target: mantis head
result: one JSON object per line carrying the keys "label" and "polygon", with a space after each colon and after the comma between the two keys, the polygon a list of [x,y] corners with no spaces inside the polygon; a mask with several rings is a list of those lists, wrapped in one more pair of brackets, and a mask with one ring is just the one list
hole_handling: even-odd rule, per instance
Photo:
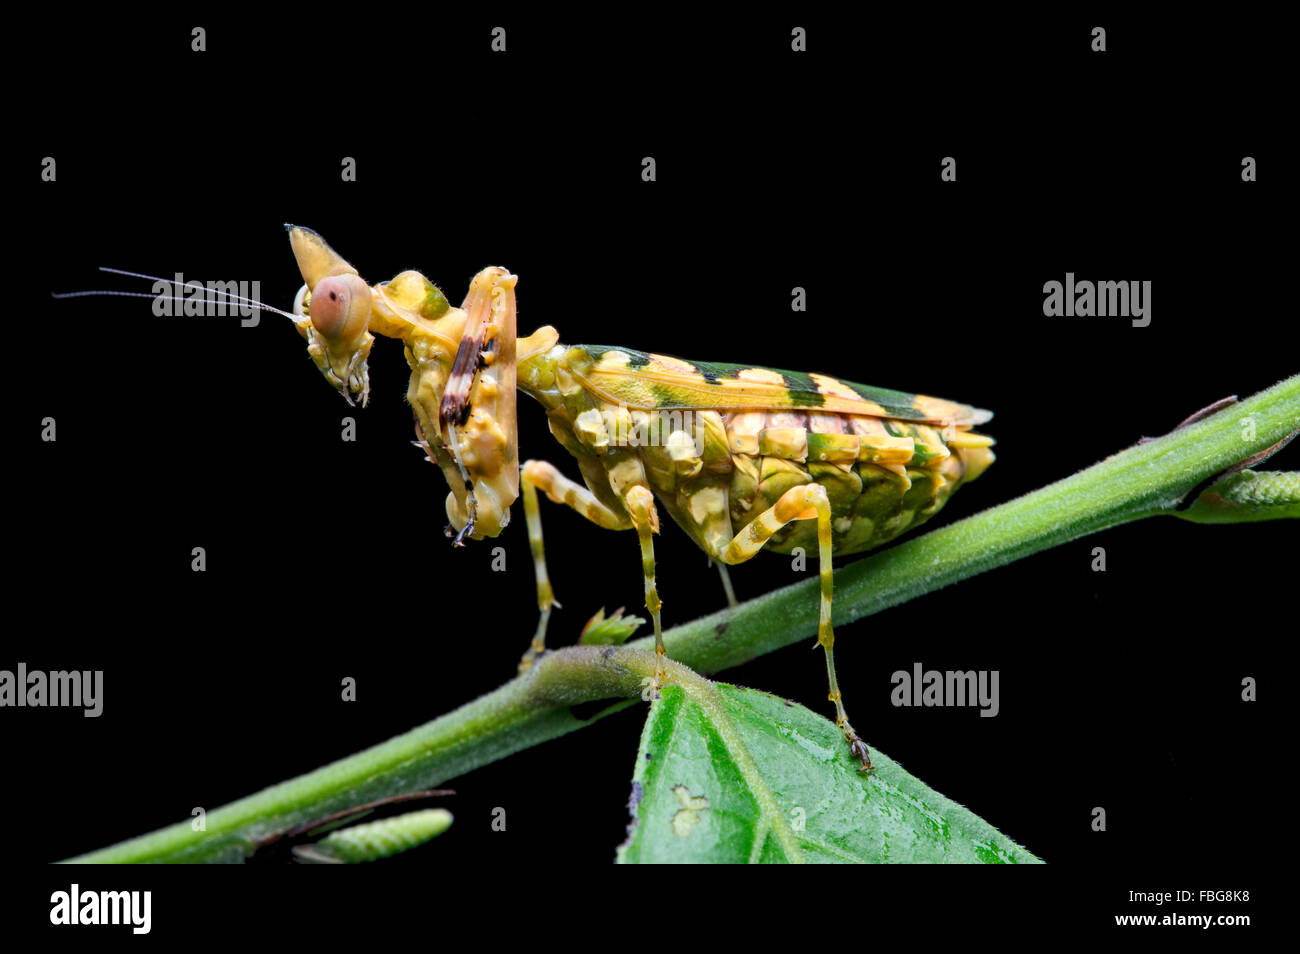
{"label": "mantis head", "polygon": [[[509,510],[519,492],[516,410],[516,276],[499,267],[485,268],[474,277],[462,308],[453,308],[435,285],[417,271],[407,271],[372,287],[313,230],[288,226],[292,247],[305,283],[294,306],[295,324],[307,342],[310,356],[327,379],[349,402],[358,397],[364,405],[368,392],[367,359],[375,334],[402,339],[412,372],[407,398],[415,413],[417,442],[442,472],[450,489],[445,508],[455,541],[497,536],[509,522]],[[554,329],[547,327],[520,343],[526,355],[549,349],[557,341]]]}
{"label": "mantis head", "polygon": [[307,341],[309,356],[331,384],[351,404],[356,397],[364,407],[368,400],[369,385],[367,359],[375,337],[368,331],[372,305],[372,292],[353,267],[332,250],[316,232],[302,227],[286,226],[294,253],[305,283],[298,292],[294,305],[295,325]]}

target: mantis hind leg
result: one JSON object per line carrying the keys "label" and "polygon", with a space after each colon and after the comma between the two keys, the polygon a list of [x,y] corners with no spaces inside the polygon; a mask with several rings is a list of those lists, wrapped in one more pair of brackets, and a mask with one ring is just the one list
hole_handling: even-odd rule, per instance
{"label": "mantis hind leg", "polygon": [[544,651],[546,630],[552,608],[557,605],[547,571],[537,492],[539,488],[551,501],[566,505],[592,522],[607,529],[622,530],[631,526],[627,519],[606,507],[585,487],[567,478],[556,468],[547,462],[529,460],[521,467],[521,482],[530,547],[534,561],[539,609],[539,625],[531,645],[520,661],[519,671],[523,672],[531,666],[537,655]]}
{"label": "mantis hind leg", "polygon": [[838,684],[833,655],[834,637],[831,618],[832,596],[832,538],[831,509],[825,489],[816,482],[794,487],[785,492],[769,509],[760,514],[713,556],[721,563],[735,564],[747,561],[755,555],[777,531],[793,520],[816,519],[818,529],[820,584],[820,606],[818,641],[824,651],[828,673],[829,697],[836,707],[836,722],[843,732],[853,755],[861,760],[863,772],[871,769],[868,750],[849,722]]}
{"label": "mantis hind leg", "polygon": [[720,560],[710,560],[717,567],[724,590],[729,608],[735,608],[738,604],[726,564]]}

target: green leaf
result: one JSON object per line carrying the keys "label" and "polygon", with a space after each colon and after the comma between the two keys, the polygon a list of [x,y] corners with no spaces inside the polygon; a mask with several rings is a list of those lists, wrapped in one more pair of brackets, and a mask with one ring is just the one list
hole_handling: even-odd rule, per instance
{"label": "green leaf", "polygon": [[629,837],[616,854],[620,863],[882,863],[1042,863],[1037,858],[964,808],[923,784],[878,750],[872,749],[873,773],[861,774],[839,729],[827,719],[774,695],[699,679],[699,684],[665,686],[651,708],[643,734],[634,776]]}
{"label": "green leaf", "polygon": [[624,608],[620,608],[607,618],[602,607],[585,625],[579,637],[579,643],[583,645],[621,645],[644,623],[644,619],[634,616],[623,617]]}
{"label": "green leaf", "polygon": [[1178,517],[1198,523],[1233,523],[1300,518],[1300,472],[1265,472],[1245,470],[1231,475],[1203,491],[1187,510],[1175,513]]}

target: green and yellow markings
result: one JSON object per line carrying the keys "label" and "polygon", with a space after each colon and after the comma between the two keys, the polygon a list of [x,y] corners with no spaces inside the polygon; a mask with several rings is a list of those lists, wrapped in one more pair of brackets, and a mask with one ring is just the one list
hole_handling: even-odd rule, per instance
{"label": "green and yellow markings", "polygon": [[945,425],[967,425],[981,423],[992,417],[988,412],[942,399],[868,386],[825,375],[780,370],[758,366],[690,361],[667,355],[599,345],[575,345],[568,350],[570,367],[588,389],[610,403],[643,409],[708,408],[723,410],[801,409]]}

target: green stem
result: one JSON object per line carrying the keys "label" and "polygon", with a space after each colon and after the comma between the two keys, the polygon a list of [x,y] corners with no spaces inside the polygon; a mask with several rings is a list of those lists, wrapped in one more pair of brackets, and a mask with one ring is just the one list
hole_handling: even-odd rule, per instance
{"label": "green stem", "polygon": [[[520,750],[567,733],[630,703],[614,703],[590,719],[575,717],[570,707],[587,701],[636,698],[649,671],[648,637],[623,647],[577,646],[545,654],[527,674],[456,710],[391,740],[208,813],[205,831],[197,831],[186,821],[78,858],[74,862],[239,861],[249,856],[262,839],[348,807],[403,793],[427,789]],[[1098,531],[1147,516],[1173,512],[1187,494],[1208,479],[1280,442],[1300,425],[1300,378],[1298,374],[1247,400],[1161,438],[1129,448],[1080,473],[999,506],[855,562],[835,573],[835,622],[842,625],[993,568]],[[817,625],[816,579],[809,579],[665,632],[670,658],[701,672],[713,673],[814,635]],[[1275,515],[1288,517],[1285,504]]]}

